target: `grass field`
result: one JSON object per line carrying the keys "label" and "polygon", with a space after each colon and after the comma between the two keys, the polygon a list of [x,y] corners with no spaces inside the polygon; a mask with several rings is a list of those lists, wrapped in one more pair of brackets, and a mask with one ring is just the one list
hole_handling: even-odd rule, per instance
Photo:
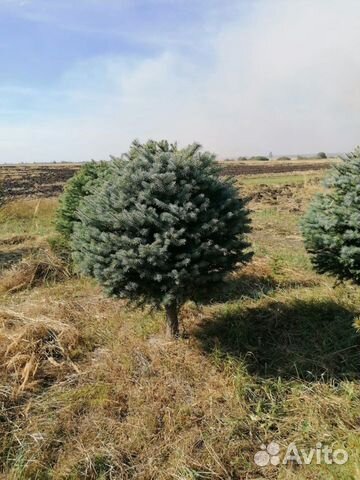
{"label": "grass field", "polygon": [[[225,287],[206,305],[187,304],[182,313],[184,334],[177,343],[164,340],[164,319],[162,313],[133,309],[124,302],[107,299],[92,281],[74,276],[66,263],[49,245],[54,235],[53,222],[57,198],[20,200],[7,204],[1,213],[0,241],[2,273],[0,279],[1,422],[0,462],[3,479],[97,479],[178,480],[223,479],[355,480],[360,478],[360,338],[356,328],[360,311],[359,289],[349,284],[335,286],[334,279],[320,276],[313,272],[299,233],[299,220],[313,194],[321,188],[318,176],[286,175],[239,178],[239,189],[251,198],[253,229],[251,237],[255,254],[253,262],[230,277]],[[253,458],[262,445],[277,441],[283,454],[292,441],[299,449],[315,448],[319,442],[333,449],[345,448],[350,458],[344,465],[322,463],[257,466]]]}

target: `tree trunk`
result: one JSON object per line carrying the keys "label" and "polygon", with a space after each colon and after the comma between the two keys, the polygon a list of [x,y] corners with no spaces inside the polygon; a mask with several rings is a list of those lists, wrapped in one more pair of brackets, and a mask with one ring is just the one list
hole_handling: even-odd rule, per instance
{"label": "tree trunk", "polygon": [[166,312],[167,328],[167,337],[174,339],[177,339],[179,336],[179,327],[178,314],[178,310],[176,302],[173,302],[165,307]]}

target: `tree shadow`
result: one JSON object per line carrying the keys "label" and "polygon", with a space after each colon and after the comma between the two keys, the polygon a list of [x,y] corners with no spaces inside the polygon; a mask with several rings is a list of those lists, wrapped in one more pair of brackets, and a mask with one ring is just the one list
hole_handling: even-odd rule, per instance
{"label": "tree shadow", "polygon": [[284,280],[280,281],[276,280],[272,275],[260,275],[252,273],[243,272],[227,279],[216,291],[209,294],[204,293],[200,303],[204,304],[215,303],[222,303],[240,300],[241,299],[260,299],[263,295],[268,295],[280,289],[288,289],[314,286],[317,282],[313,279]]}
{"label": "tree shadow", "polygon": [[205,319],[196,334],[207,352],[217,351],[235,358],[245,360],[249,373],[264,377],[299,378],[310,381],[358,378],[360,371],[360,338],[352,325],[357,312],[349,310],[333,301],[312,301],[296,300],[288,303],[269,301],[265,306],[257,307],[227,306],[215,318]]}

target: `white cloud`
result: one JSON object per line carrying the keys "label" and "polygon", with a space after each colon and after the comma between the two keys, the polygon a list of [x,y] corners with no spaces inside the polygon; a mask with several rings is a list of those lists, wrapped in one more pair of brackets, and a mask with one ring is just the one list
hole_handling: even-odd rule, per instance
{"label": "white cloud", "polygon": [[201,40],[208,44],[206,58],[185,55],[171,49],[151,58],[126,62],[117,56],[96,59],[78,64],[60,80],[57,92],[47,92],[48,98],[66,98],[67,112],[46,114],[21,125],[1,125],[0,152],[3,161],[86,160],[90,158],[102,158],[125,151],[133,138],[167,138],[185,143],[196,140],[223,156],[273,152],[288,153],[349,150],[359,141],[360,123],[360,59],[358,52],[360,41],[360,3],[356,0],[262,0],[257,2],[246,19],[238,14],[222,25],[218,32]]}

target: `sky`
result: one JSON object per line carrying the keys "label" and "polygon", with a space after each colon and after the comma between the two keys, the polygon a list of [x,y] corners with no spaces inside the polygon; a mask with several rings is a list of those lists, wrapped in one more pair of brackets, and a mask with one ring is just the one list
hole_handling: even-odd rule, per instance
{"label": "sky", "polygon": [[0,0],[0,163],[24,162],[83,161],[106,158],[127,151],[132,140],[164,139],[184,145],[197,141],[207,150],[217,153],[220,158],[260,154],[289,154],[325,152],[350,152],[360,141],[360,0]]}

